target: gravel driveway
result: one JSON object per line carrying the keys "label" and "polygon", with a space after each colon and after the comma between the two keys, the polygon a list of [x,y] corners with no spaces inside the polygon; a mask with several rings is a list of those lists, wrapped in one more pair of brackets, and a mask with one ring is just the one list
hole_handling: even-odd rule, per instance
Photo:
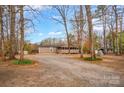
{"label": "gravel driveway", "polygon": [[25,69],[19,68],[15,68],[11,69],[7,68],[4,67],[4,70],[1,66],[0,71],[0,86],[40,86],[38,87],[45,86],[64,86],[62,87],[71,86],[77,87],[75,86],[124,86],[124,82],[120,75],[113,69],[93,64],[82,62],[72,59],[70,59],[64,56],[58,55],[31,55],[26,57],[37,61],[41,63],[40,64],[38,67],[39,68],[23,68]]}

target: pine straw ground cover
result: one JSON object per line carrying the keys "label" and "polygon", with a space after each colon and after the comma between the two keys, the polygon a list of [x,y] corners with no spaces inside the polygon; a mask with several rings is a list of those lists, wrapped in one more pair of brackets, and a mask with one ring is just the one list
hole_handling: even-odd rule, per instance
{"label": "pine straw ground cover", "polygon": [[113,55],[104,55],[101,60],[101,58],[98,60],[92,61],[84,60],[87,59],[89,55],[84,55],[84,58],[80,58],[80,55],[76,55],[76,56],[71,57],[72,59],[79,60],[82,62],[85,62],[90,64],[94,64],[107,67],[112,68],[116,70],[124,72],[124,55],[119,56]]}

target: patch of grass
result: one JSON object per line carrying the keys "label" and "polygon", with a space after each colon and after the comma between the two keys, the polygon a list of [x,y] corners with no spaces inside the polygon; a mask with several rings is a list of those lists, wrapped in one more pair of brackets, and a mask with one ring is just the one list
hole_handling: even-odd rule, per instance
{"label": "patch of grass", "polygon": [[0,61],[0,65],[1,64],[4,62]]}
{"label": "patch of grass", "polygon": [[17,59],[18,60],[13,60],[12,63],[16,65],[23,65],[32,64],[33,62],[31,60],[25,59],[21,61]]}
{"label": "patch of grass", "polygon": [[93,59],[90,57],[87,57],[83,58],[84,60],[89,61],[101,61],[103,59],[101,58],[93,58]]}

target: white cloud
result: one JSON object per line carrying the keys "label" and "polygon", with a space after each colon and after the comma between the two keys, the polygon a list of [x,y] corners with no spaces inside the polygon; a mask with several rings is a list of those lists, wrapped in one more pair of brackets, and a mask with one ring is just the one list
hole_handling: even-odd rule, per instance
{"label": "white cloud", "polygon": [[40,36],[42,36],[44,34],[40,32],[39,35]]}
{"label": "white cloud", "polygon": [[59,16],[55,15],[57,16],[52,16],[52,18],[57,19],[61,19],[61,16]]}
{"label": "white cloud", "polygon": [[32,5],[29,7],[33,7],[31,8],[38,10],[42,10],[44,7],[41,5],[42,6],[38,5]]}
{"label": "white cloud", "polygon": [[43,34],[43,33],[38,31],[34,31],[32,28],[28,28],[30,29],[25,30],[25,34],[28,35],[32,35],[32,34],[40,36],[44,35]]}
{"label": "white cloud", "polygon": [[53,36],[61,35],[63,33],[59,31],[60,32],[49,32],[48,35]]}
{"label": "white cloud", "polygon": [[40,10],[51,9],[51,7],[50,6],[40,5],[31,5],[32,8],[36,10]]}
{"label": "white cloud", "polygon": [[34,30],[30,28],[26,30],[25,31],[26,34],[30,34],[34,32]]}
{"label": "white cloud", "polygon": [[103,31],[103,27],[102,26],[96,27],[98,26],[94,26],[93,30],[94,28],[94,31]]}

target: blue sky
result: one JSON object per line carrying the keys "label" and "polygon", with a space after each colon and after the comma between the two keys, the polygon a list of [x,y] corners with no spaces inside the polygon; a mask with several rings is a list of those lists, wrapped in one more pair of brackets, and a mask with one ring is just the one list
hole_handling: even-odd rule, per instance
{"label": "blue sky", "polygon": [[[44,39],[50,37],[63,38],[65,37],[65,33],[64,26],[61,24],[56,22],[55,20],[51,19],[51,17],[59,17],[57,12],[49,7],[50,6],[40,6],[36,5],[38,6],[32,6],[32,8],[37,10],[41,13],[39,14],[35,13],[35,14],[30,13],[32,12],[28,13],[30,12],[25,12],[25,18],[28,18],[32,20],[34,24],[35,30],[35,32],[33,28],[34,27],[30,27],[29,29],[29,27],[25,29],[26,35],[25,34],[25,39],[30,41],[32,43],[38,43],[42,41]],[[70,25],[69,23],[68,30],[70,31],[72,30]],[[71,14],[73,14],[73,12],[70,12],[69,16],[72,17]],[[98,27],[99,28],[94,28],[97,29],[102,29]]]}
{"label": "blue sky", "polygon": [[[27,18],[32,19],[33,22],[35,26],[34,25],[35,29],[34,31],[33,27],[27,28],[26,29],[26,34],[25,39],[28,40],[33,43],[37,43],[44,39],[49,37],[64,38],[65,34],[64,27],[63,25],[58,23],[54,20],[53,20],[49,17],[54,16],[58,17],[57,16],[56,13],[51,9],[46,7],[47,6],[31,6],[39,10],[40,12],[40,14],[36,14],[35,12],[35,18],[34,15],[31,13],[27,13],[26,11],[25,16]],[[53,13],[54,12],[54,15],[50,15]]]}

